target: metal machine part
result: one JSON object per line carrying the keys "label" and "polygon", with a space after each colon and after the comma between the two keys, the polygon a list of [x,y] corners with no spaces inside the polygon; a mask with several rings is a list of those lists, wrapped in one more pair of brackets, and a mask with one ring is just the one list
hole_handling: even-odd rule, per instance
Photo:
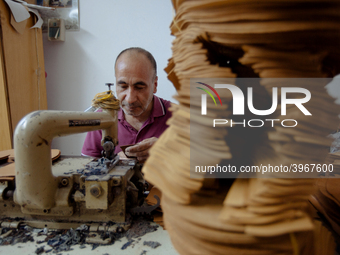
{"label": "metal machine part", "polygon": [[[130,223],[129,212],[133,212],[132,208],[138,208],[143,204],[146,184],[141,171],[141,167],[135,159],[121,160],[114,153],[114,147],[117,143],[117,116],[116,111],[109,111],[103,110],[103,112],[86,113],[82,112],[44,111],[33,112],[20,121],[16,129],[14,138],[16,159],[15,164],[16,172],[15,181],[6,181],[0,182],[0,222],[7,217],[13,218],[18,217],[24,222],[34,227],[44,227],[62,228],[69,225],[92,224],[97,223],[99,227],[101,222],[113,222],[117,225],[110,225],[111,231],[128,227]],[[91,131],[98,129],[103,129],[103,138],[102,142],[106,151],[107,158],[96,159],[87,157],[63,157],[52,165],[50,154],[50,147],[53,137],[76,133]]]}
{"label": "metal machine part", "polygon": [[112,158],[116,155],[114,155],[115,145],[111,142],[113,141],[105,141],[103,145],[104,151],[103,150],[104,155],[103,156],[109,159],[114,159]]}
{"label": "metal machine part", "polygon": [[99,108],[92,106],[91,106],[87,108],[84,112],[94,112]]}
{"label": "metal machine part", "polygon": [[58,178],[52,175],[51,168],[52,163],[50,155],[52,138],[56,137],[76,133],[86,132],[99,129],[103,129],[103,136],[105,140],[117,141],[117,112],[113,110],[94,113],[55,111],[37,111],[29,114],[20,121],[15,130],[14,139],[14,144],[16,159],[15,165],[16,173],[16,190],[14,194],[14,201],[20,205],[24,209],[50,210],[56,203],[56,199],[58,191]]}
{"label": "metal machine part", "polygon": [[114,86],[114,83],[105,83],[106,86],[108,86],[108,89],[111,90],[111,86]]}
{"label": "metal machine part", "polygon": [[[130,224],[130,218],[129,213],[131,209],[139,207],[144,201],[143,191],[145,182],[140,172],[140,167],[135,160],[110,160],[103,158],[98,159],[82,157],[68,157],[62,156],[59,160],[52,165],[52,172],[57,180],[58,186],[54,201],[55,205],[48,209],[43,209],[31,208],[17,204],[12,197],[7,195],[9,191],[16,192],[13,181],[0,182],[0,187],[1,196],[0,205],[0,218],[22,218],[25,223],[34,227],[42,227],[49,226],[55,228],[68,226],[66,224],[72,224],[76,226],[86,223],[114,222],[120,224],[119,226],[125,227]],[[131,188],[140,187],[139,189],[131,191]],[[114,231],[116,227],[112,226],[111,231]]]}
{"label": "metal machine part", "polygon": [[158,202],[154,205],[150,206],[141,206],[135,207],[130,209],[130,212],[133,214],[151,214],[152,211],[156,209],[160,206],[160,198],[156,195],[154,195],[154,197],[157,201]]}

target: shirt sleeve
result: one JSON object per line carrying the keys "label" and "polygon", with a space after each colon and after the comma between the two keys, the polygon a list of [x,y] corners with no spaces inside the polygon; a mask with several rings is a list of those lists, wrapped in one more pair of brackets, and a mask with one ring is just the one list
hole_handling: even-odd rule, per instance
{"label": "shirt sleeve", "polygon": [[101,130],[95,130],[97,131],[92,131],[87,133],[82,149],[81,153],[83,156],[100,157],[101,157],[101,152],[103,149],[102,144],[101,146],[102,132]]}

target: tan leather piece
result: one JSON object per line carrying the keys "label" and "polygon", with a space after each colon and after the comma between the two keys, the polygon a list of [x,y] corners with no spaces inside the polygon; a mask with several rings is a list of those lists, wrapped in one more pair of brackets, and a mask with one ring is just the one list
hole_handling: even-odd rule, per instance
{"label": "tan leather piece", "polygon": [[[124,145],[120,146],[121,149],[126,156],[125,152],[126,148],[127,148],[134,145],[135,144],[130,144],[128,145]],[[128,158],[134,158],[136,157],[125,156]]]}
{"label": "tan leather piece", "polygon": [[[292,250],[289,235],[285,235],[277,237],[263,238],[256,238],[250,235],[246,235],[242,232],[233,232],[219,231],[215,228],[209,228],[206,226],[202,226],[193,221],[188,220],[188,216],[182,208],[185,207],[185,211],[187,206],[176,204],[163,197],[165,206],[169,206],[170,207],[165,209],[166,212],[164,216],[167,228],[174,228],[177,230],[176,235],[171,235],[171,239],[177,249],[177,238],[185,240],[186,245],[177,250],[179,251],[184,250],[182,254],[228,254],[229,251],[232,254],[281,254],[284,250],[288,255]],[[198,247],[200,247],[201,252],[195,253],[196,250],[190,250]],[[205,205],[201,205],[195,211],[201,211],[201,208]],[[213,218],[213,213],[208,215]],[[177,213],[176,212],[183,212],[183,214]],[[189,247],[188,243],[192,244]]]}
{"label": "tan leather piece", "polygon": [[10,159],[11,160],[13,159],[14,153],[14,149],[9,149],[11,150],[6,150],[0,151],[0,158],[5,157]]}
{"label": "tan leather piece", "polygon": [[321,221],[316,221],[314,222],[315,228],[314,232],[315,238],[315,240],[319,240],[318,241],[314,243],[315,251],[314,249],[315,254],[325,255],[333,253],[336,247],[336,243],[333,236],[331,232],[327,230],[327,229]]}
{"label": "tan leather piece", "polygon": [[[0,167],[0,179],[2,180],[6,180],[10,177],[15,177],[15,163],[9,163],[7,165]],[[52,149],[51,151],[51,155],[52,161],[56,160],[60,157],[61,151],[57,149]],[[14,150],[6,150],[8,151],[3,151],[0,153],[4,153],[9,155],[9,158],[10,162],[11,162],[15,161],[14,152]]]}
{"label": "tan leather piece", "polygon": [[292,233],[296,232],[309,231],[313,230],[313,223],[311,219],[306,215],[304,216],[306,217],[297,218],[293,217],[293,219],[289,218],[276,224],[270,224],[267,226],[260,226],[248,225],[246,228],[245,233],[247,234],[265,237],[268,237],[275,236],[287,233]]}
{"label": "tan leather piece", "polygon": [[0,152],[0,160],[7,160],[9,158],[9,154],[5,152]]}
{"label": "tan leather piece", "polygon": [[331,198],[334,202],[338,204],[339,208],[340,206],[340,180],[337,178],[332,178],[330,179],[326,179],[326,187],[325,187],[328,194],[330,194]]}
{"label": "tan leather piece", "polygon": [[305,201],[299,201],[301,202],[282,203],[281,203],[274,205],[264,205],[266,206],[260,205],[249,205],[247,208],[249,212],[252,212],[264,215],[269,214],[273,214],[281,212],[287,210],[293,209],[297,209],[302,211],[306,211],[307,207],[307,205]]}
{"label": "tan leather piece", "polygon": [[[1,155],[8,155],[10,161],[14,161],[15,159],[14,149],[9,149],[11,150],[0,151],[0,157],[1,159]],[[61,151],[58,149],[51,149],[51,156],[52,160],[55,160],[59,158],[61,154]]]}
{"label": "tan leather piece", "polygon": [[[323,215],[327,220],[331,226],[334,231],[340,236],[340,221],[339,217],[340,205],[340,178],[339,180],[340,175],[335,174],[335,178],[324,178],[318,179],[317,184],[317,190],[310,198],[311,204],[315,207],[317,211]],[[333,155],[329,158],[333,157],[338,158],[338,153],[332,153]]]}
{"label": "tan leather piece", "polygon": [[340,233],[340,226],[338,222],[336,222],[337,218],[332,217],[332,215],[331,211],[333,210],[332,207],[328,206],[327,204],[328,200],[325,196],[324,198],[320,192],[317,196],[315,195],[311,196],[310,199],[310,200],[313,205],[317,210],[320,213],[325,217],[331,226],[333,230],[337,233]]}
{"label": "tan leather piece", "polygon": [[15,163],[11,163],[7,165],[0,168],[0,178],[5,177],[14,177],[15,175]]}

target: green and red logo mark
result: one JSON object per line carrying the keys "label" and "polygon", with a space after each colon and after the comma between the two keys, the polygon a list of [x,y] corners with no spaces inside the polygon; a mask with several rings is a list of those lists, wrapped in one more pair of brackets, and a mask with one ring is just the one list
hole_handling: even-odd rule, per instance
{"label": "green and red logo mark", "polygon": [[[201,95],[202,114],[205,115],[206,115],[207,103],[206,93]],[[219,100],[219,101],[222,106],[222,102],[220,97],[216,90],[211,86],[207,84],[201,82],[197,82],[197,83],[205,86],[215,93],[215,94]],[[216,105],[217,105],[216,101],[214,97],[210,91],[206,89],[199,87],[195,87],[202,90],[208,94],[210,95],[210,96],[213,100],[215,104]]]}
{"label": "green and red logo mark", "polygon": [[[222,105],[222,102],[220,97],[216,90],[211,86],[207,84],[200,82],[196,82],[198,83],[205,86],[215,93],[218,98],[221,105]],[[206,92],[206,93],[210,95],[214,102],[216,106],[217,105],[216,101],[213,95],[207,90],[203,88],[199,87],[197,87],[197,88],[202,90]]]}

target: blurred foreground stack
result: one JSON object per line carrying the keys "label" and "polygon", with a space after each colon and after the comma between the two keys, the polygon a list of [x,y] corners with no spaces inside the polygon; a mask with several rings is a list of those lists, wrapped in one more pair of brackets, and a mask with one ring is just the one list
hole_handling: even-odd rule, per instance
{"label": "blurred foreground stack", "polygon": [[[230,179],[205,178],[203,173],[190,172],[190,165],[212,165],[220,163],[237,165],[287,165],[293,163],[308,164],[323,163],[331,142],[325,138],[338,126],[339,108],[325,90],[326,82],[316,79],[301,80],[297,78],[319,78],[332,77],[340,72],[340,1],[288,1],[204,0],[172,1],[176,14],[170,29],[175,37],[172,48],[173,54],[165,71],[179,93],[175,97],[179,102],[179,106],[174,106],[170,126],[152,149],[150,156],[144,167],[145,177],[162,191],[162,206],[165,224],[175,248],[182,254],[334,254],[335,243],[331,233],[319,222],[313,220],[308,199],[315,190],[315,180],[294,178],[294,174],[278,176],[274,178]],[[224,78],[234,79],[239,77],[265,78],[254,91],[264,104],[271,103],[272,87],[307,87],[313,98],[304,106],[313,114],[313,118],[308,118],[296,107],[288,108],[286,116],[281,116],[280,107],[270,117],[274,119],[299,119],[297,128],[285,128],[278,126],[271,128],[253,129],[240,127],[224,128],[219,131],[211,126],[212,119],[219,117],[219,110],[223,112],[232,110],[232,97],[230,93],[221,94],[223,104],[214,116],[201,116],[200,99],[201,91],[192,92],[190,78],[211,78],[213,84]],[[215,104],[208,103],[208,109]],[[293,83],[288,78],[296,78]],[[311,174],[309,178],[317,177]]]}

